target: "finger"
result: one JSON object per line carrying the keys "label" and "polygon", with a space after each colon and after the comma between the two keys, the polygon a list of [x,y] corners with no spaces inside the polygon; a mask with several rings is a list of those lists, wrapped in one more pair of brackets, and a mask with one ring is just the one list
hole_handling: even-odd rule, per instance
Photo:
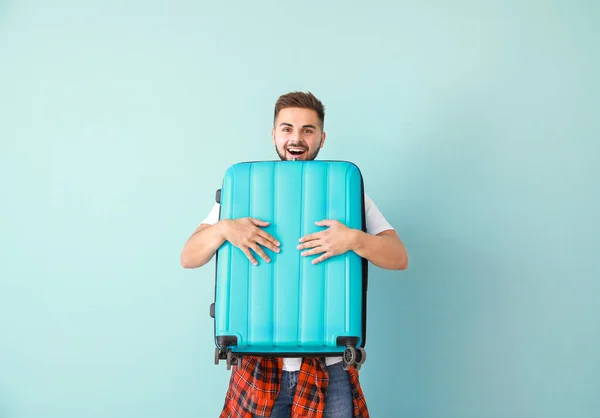
{"label": "finger", "polygon": [[251,253],[247,247],[242,247],[241,249],[250,261],[252,264],[256,266],[258,263]]}
{"label": "finger", "polygon": [[301,253],[302,256],[306,256],[323,253],[327,251],[327,249],[326,248],[322,246],[319,246],[312,249],[305,251]]}
{"label": "finger", "polygon": [[314,240],[308,241],[298,245],[297,248],[297,249],[301,250],[300,249],[312,248],[318,246],[322,244],[322,240],[318,239]]}
{"label": "finger", "polygon": [[325,219],[320,221],[315,222],[316,225],[321,226],[329,226],[329,227],[333,226],[336,221],[334,220],[329,220]]}
{"label": "finger", "polygon": [[260,226],[268,226],[269,224],[269,222],[254,218],[250,218],[250,219],[255,225]]}
{"label": "finger", "polygon": [[255,244],[251,245],[252,250],[256,253],[263,259],[267,262],[270,262],[270,259],[261,247]]}
{"label": "finger", "polygon": [[280,242],[273,237],[272,235],[261,229],[259,229],[255,232],[261,237],[262,237],[277,246],[280,246]]}
{"label": "finger", "polygon": [[326,253],[317,258],[312,261],[312,265],[317,264],[333,256],[334,254],[330,252],[326,252]]}
{"label": "finger", "polygon": [[273,251],[277,253],[281,252],[280,251],[279,247],[274,244],[270,241],[260,236],[256,236],[256,242],[264,247],[268,248]]}
{"label": "finger", "polygon": [[324,231],[320,231],[315,233],[309,234],[299,239],[299,242],[305,242],[313,240],[320,239],[323,234]]}

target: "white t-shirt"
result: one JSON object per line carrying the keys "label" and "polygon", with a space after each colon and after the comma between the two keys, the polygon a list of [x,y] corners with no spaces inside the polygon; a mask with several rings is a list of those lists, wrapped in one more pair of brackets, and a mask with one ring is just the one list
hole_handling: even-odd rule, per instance
{"label": "white t-shirt", "polygon": [[[375,235],[386,230],[394,230],[374,203],[365,192],[365,213],[367,233]],[[283,358],[283,369],[289,371],[294,371],[299,370],[301,366],[302,358]],[[205,224],[214,225],[219,219],[219,213],[220,205],[216,203],[201,224]],[[342,361],[342,356],[338,357],[326,357],[326,363],[328,366]]]}

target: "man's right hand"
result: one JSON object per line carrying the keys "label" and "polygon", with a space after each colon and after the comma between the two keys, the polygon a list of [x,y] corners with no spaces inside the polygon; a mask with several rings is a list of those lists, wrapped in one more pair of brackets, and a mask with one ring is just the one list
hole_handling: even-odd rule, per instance
{"label": "man's right hand", "polygon": [[233,220],[223,220],[220,222],[224,223],[223,233],[224,239],[228,241],[233,245],[241,249],[254,266],[258,264],[250,250],[251,249],[268,263],[270,259],[261,247],[262,246],[267,248],[279,254],[279,247],[280,243],[271,235],[260,228],[268,226],[269,222],[247,217]]}

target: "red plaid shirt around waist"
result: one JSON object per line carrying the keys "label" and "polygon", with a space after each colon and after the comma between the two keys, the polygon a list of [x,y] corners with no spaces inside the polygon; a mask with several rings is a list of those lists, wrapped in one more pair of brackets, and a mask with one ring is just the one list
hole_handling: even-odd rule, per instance
{"label": "red plaid shirt around waist", "polygon": [[[253,418],[254,415],[269,417],[274,403],[279,393],[279,384],[281,377],[283,362],[281,358],[248,356],[243,358],[240,366],[233,366],[224,406],[219,418]],[[328,383],[328,373],[324,357],[316,358],[303,358],[298,377],[298,381],[292,405],[292,417],[321,418],[324,412]],[[352,365],[348,371],[351,385],[355,418],[369,418],[366,402],[359,382],[357,370]]]}

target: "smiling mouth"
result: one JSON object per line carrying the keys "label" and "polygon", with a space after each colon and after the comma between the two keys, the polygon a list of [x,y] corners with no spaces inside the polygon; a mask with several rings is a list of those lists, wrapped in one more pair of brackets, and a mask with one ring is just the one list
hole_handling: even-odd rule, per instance
{"label": "smiling mouth", "polygon": [[287,148],[288,153],[293,157],[291,158],[297,158],[305,154],[306,153],[306,149],[301,147],[291,147]]}

